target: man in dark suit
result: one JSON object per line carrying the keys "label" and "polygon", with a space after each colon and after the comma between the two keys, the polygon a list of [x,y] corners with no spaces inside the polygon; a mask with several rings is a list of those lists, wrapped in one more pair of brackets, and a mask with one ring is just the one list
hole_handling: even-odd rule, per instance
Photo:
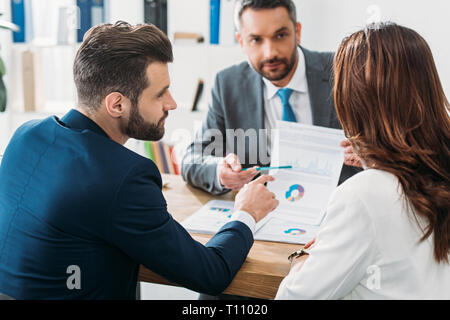
{"label": "man in dark suit", "polygon": [[161,191],[161,176],[153,162],[123,147],[129,137],[146,140],[160,140],[164,133],[164,123],[169,111],[177,107],[169,91],[170,82],[167,65],[173,59],[171,44],[165,35],[153,25],[131,26],[123,21],[114,24],[100,25],[88,31],[75,59],[74,76],[78,94],[78,106],[60,119],[56,117],[26,123],[16,131],[5,152],[0,169],[0,292],[16,299],[134,299],[138,270],[141,264],[173,282],[202,293],[218,294],[227,287],[244,261],[253,243],[254,224],[277,206],[274,195],[264,187],[264,183],[273,179],[267,176],[248,184],[236,197],[233,220],[222,227],[205,246],[197,242],[168,214],[166,202]]}
{"label": "man in dark suit", "polygon": [[[336,114],[332,98],[331,77],[333,54],[310,51],[300,46],[301,24],[297,21],[295,4],[290,0],[238,0],[235,12],[235,24],[238,30],[237,37],[248,61],[228,68],[217,74],[212,92],[212,101],[202,128],[198,133],[193,143],[189,146],[182,163],[182,176],[192,185],[214,194],[219,194],[238,189],[253,179],[258,174],[254,166],[267,166],[270,162],[271,129],[276,128],[276,120],[295,121],[301,123],[340,129],[340,124]],[[360,170],[357,168],[344,165],[340,179],[340,183]],[[348,144],[342,142],[346,149],[346,164],[350,164],[354,157]],[[241,172],[242,167],[251,169]]]}

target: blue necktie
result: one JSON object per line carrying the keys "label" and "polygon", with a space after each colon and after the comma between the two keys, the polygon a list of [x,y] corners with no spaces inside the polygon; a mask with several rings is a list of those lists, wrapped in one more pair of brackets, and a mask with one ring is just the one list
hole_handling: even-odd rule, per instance
{"label": "blue necktie", "polygon": [[283,109],[282,110],[282,120],[284,121],[297,122],[295,115],[291,106],[289,102],[289,99],[291,95],[293,90],[288,88],[283,88],[285,89],[280,89],[276,92],[280,98],[282,102]]}

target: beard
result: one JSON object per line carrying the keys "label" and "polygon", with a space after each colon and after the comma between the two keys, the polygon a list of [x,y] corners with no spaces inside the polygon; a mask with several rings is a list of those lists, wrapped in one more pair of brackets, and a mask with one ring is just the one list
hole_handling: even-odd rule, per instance
{"label": "beard", "polygon": [[165,130],[163,122],[168,116],[168,112],[166,111],[164,116],[156,124],[147,122],[146,123],[145,119],[140,115],[137,104],[133,104],[131,108],[130,115],[128,122],[123,131],[128,137],[133,138],[138,140],[151,141],[158,141],[164,136]]}
{"label": "beard", "polygon": [[[292,54],[290,58],[291,59],[285,58],[280,59],[276,57],[272,59],[263,61],[259,64],[259,68],[254,68],[259,74],[270,81],[278,81],[284,79],[292,70],[295,66],[298,54],[297,51],[297,46],[295,46]],[[267,64],[274,64],[279,62],[281,67],[277,71],[273,72],[265,72],[263,67]]]}

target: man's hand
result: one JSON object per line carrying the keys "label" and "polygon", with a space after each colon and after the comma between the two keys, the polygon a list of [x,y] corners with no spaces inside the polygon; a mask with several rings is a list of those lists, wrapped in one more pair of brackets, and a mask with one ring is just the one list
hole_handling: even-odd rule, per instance
{"label": "man's hand", "polygon": [[221,185],[228,189],[235,190],[239,190],[246,184],[253,180],[253,179],[258,173],[255,167],[249,169],[245,171],[241,171],[242,167],[236,154],[228,154],[223,160],[222,162],[218,164],[219,177]]}
{"label": "man's hand", "polygon": [[344,148],[344,164],[348,165],[349,166],[353,166],[362,168],[362,166],[361,159],[354,153],[353,148],[349,140],[344,140],[340,142],[340,146]]}
{"label": "man's hand", "polygon": [[268,175],[264,175],[248,184],[246,184],[236,196],[235,199],[234,211],[244,211],[249,213],[255,220],[257,222],[264,218],[268,213],[272,211],[278,206],[279,202],[275,197],[275,194],[271,192],[265,187],[265,182],[274,181],[273,177]]}

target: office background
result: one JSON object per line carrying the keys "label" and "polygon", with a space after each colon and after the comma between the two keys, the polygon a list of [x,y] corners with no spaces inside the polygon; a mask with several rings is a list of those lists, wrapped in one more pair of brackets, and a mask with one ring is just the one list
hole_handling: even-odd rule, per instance
{"label": "office background", "polygon": [[[0,29],[0,54],[5,63],[6,71],[5,83],[7,87],[8,101],[6,112],[0,114],[0,154],[2,154],[15,129],[27,120],[46,117],[55,114],[61,116],[76,104],[75,89],[72,78],[72,67],[73,59],[79,44],[56,44],[58,24],[58,11],[61,6],[76,6],[76,0],[31,0],[33,4],[33,23],[35,40],[25,43],[14,43],[11,32]],[[226,67],[245,59],[238,44],[229,41],[216,45],[210,44],[210,0],[168,0],[167,18],[168,22],[167,28],[168,34],[174,45],[174,63],[170,65],[171,82],[171,91],[180,108],[171,113],[166,123],[166,135],[164,140],[176,146],[176,150],[180,155],[204,117],[206,112],[211,88],[216,72]],[[298,18],[302,25],[301,44],[309,49],[323,51],[335,51],[343,37],[360,28],[369,22],[390,20],[416,30],[425,38],[432,50],[446,95],[450,98],[450,27],[448,23],[450,16],[450,1],[442,0],[337,0],[294,0],[297,6]],[[36,82],[37,94],[41,97],[35,111],[25,111],[23,88],[22,53],[27,50],[31,50],[39,56],[40,75]],[[105,17],[107,22],[122,20],[132,23],[144,23],[144,0],[109,0],[106,8]],[[142,286],[142,299],[197,299],[197,294],[185,289],[146,284]],[[174,40],[175,32],[201,33],[205,40],[202,44],[193,40]],[[0,20],[11,21],[11,0],[0,0]],[[199,78],[204,81],[204,90],[196,112],[191,111]],[[127,146],[139,153],[145,153],[142,142],[130,141]],[[231,14],[228,19],[232,20]]]}

